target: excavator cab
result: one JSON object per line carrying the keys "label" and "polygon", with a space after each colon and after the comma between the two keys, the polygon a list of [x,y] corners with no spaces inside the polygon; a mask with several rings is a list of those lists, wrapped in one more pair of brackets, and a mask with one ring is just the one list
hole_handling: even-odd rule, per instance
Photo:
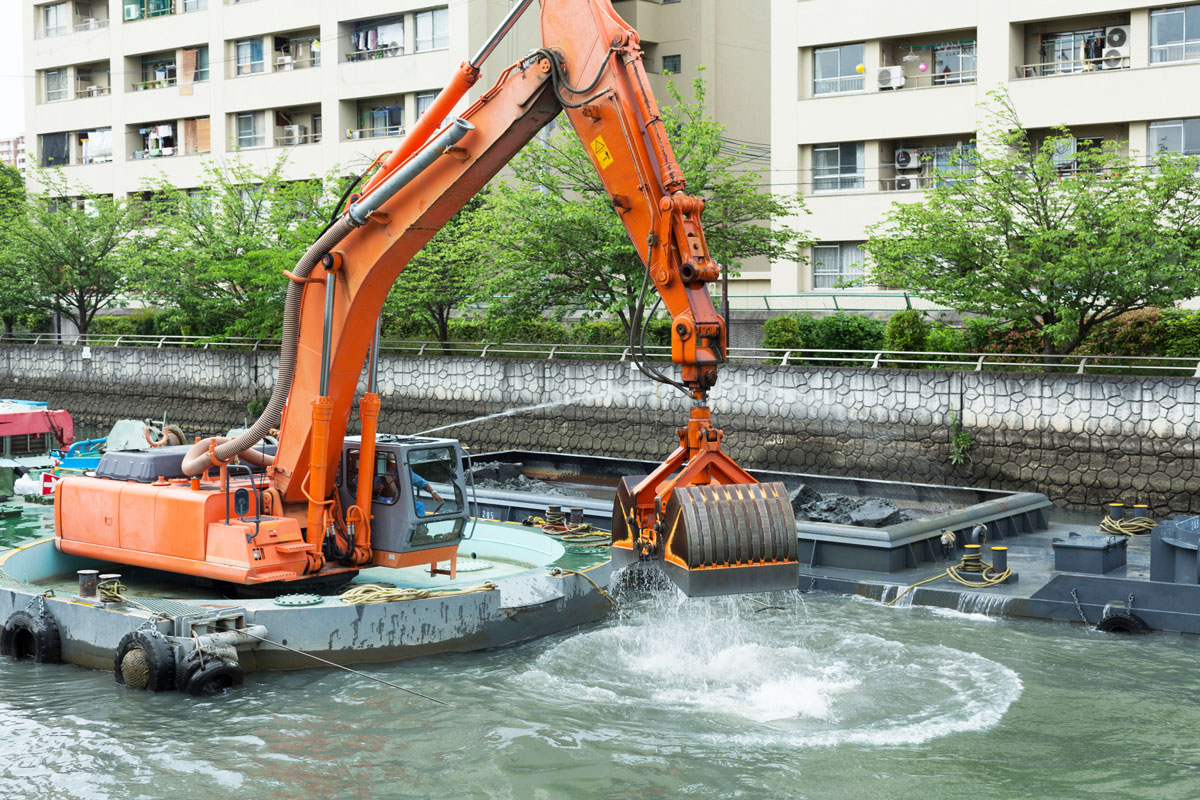
{"label": "excavator cab", "polygon": [[[438,561],[452,561],[463,536],[468,516],[462,463],[464,456],[457,440],[380,434],[376,436],[371,498],[371,545],[373,565],[397,567],[428,563],[435,568]],[[342,467],[337,474],[337,484],[343,506],[348,508],[356,502],[360,472],[361,437],[347,437],[343,447]]]}

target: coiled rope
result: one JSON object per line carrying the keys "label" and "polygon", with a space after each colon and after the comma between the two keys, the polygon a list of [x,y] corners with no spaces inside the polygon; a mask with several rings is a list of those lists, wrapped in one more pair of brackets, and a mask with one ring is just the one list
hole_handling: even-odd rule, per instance
{"label": "coiled rope", "polygon": [[531,527],[539,527],[543,533],[563,542],[570,553],[594,553],[597,548],[608,548],[611,544],[611,534],[586,523],[568,524],[564,515],[551,512],[547,518],[532,516],[525,519],[522,524]]}
{"label": "coiled rope", "polygon": [[491,581],[477,585],[463,588],[433,590],[429,589],[392,587],[370,584],[353,587],[339,596],[340,601],[349,605],[360,605],[407,601],[493,591],[499,587]]}
{"label": "coiled rope", "polygon": [[[908,586],[886,605],[890,607],[914,589],[946,577],[961,585],[971,588],[987,588],[1002,584],[1012,576],[1012,568],[1006,568],[1002,573],[995,573],[991,565],[984,562],[980,551],[968,549],[959,563],[936,575]],[[963,577],[960,571],[977,576],[973,578]]]}
{"label": "coiled rope", "polygon": [[1116,519],[1106,515],[1102,520],[1100,526],[1100,532],[1110,534],[1123,535],[1133,537],[1141,537],[1148,536],[1157,524],[1154,520],[1148,517],[1139,517]]}

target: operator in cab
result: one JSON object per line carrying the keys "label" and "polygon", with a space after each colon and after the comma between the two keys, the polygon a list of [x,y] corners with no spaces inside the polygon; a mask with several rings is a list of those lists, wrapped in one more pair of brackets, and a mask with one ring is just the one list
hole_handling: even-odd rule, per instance
{"label": "operator in cab", "polygon": [[[398,468],[395,459],[381,456],[378,461],[373,490],[373,500],[389,504],[396,502],[399,497],[399,481]],[[431,496],[440,506],[444,501],[431,484],[410,468],[410,477],[414,492],[414,503],[417,515],[421,517],[426,516],[426,508],[423,501],[418,498],[421,491],[427,490]]]}

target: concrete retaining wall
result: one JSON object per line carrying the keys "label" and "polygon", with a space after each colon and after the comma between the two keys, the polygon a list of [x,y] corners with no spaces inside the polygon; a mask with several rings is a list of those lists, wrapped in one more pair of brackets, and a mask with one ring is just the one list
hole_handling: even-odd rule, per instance
{"label": "concrete retaining wall", "polygon": [[[1200,476],[1196,475],[1197,383],[1194,379],[755,366],[729,366],[713,394],[714,419],[726,432],[727,450],[747,466],[829,474],[1046,492],[1061,505],[1091,509],[1113,500],[1151,503],[1157,512],[1200,513]],[[686,421],[688,400],[675,390],[649,381],[627,363],[388,357],[380,365],[383,431],[414,432],[528,405],[560,401],[565,403],[446,431],[477,451],[511,448],[577,452],[660,459],[677,445],[675,429]],[[86,359],[82,347],[0,347],[0,396],[45,400],[71,411],[79,428],[104,431],[118,417],[167,417],[190,433],[213,433],[244,423],[249,403],[269,395],[277,359],[274,353],[94,347]],[[973,443],[968,464],[956,468],[949,463],[951,413],[958,414]]]}

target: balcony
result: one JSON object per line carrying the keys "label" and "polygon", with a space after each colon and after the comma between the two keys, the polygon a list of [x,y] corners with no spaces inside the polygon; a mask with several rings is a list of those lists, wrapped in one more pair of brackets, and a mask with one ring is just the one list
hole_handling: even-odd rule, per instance
{"label": "balcony", "polygon": [[932,35],[885,41],[881,46],[881,66],[869,90],[890,91],[949,86],[976,83],[977,41],[974,29]]}
{"label": "balcony", "polygon": [[1132,46],[1128,13],[1121,15],[1054,20],[1050,22],[1034,23],[1025,25],[1023,57],[1026,63],[1015,66],[1015,78],[1019,80],[1131,69]]}
{"label": "balcony", "polygon": [[122,18],[125,23],[141,20],[172,15],[177,12],[175,0],[122,0]]}

